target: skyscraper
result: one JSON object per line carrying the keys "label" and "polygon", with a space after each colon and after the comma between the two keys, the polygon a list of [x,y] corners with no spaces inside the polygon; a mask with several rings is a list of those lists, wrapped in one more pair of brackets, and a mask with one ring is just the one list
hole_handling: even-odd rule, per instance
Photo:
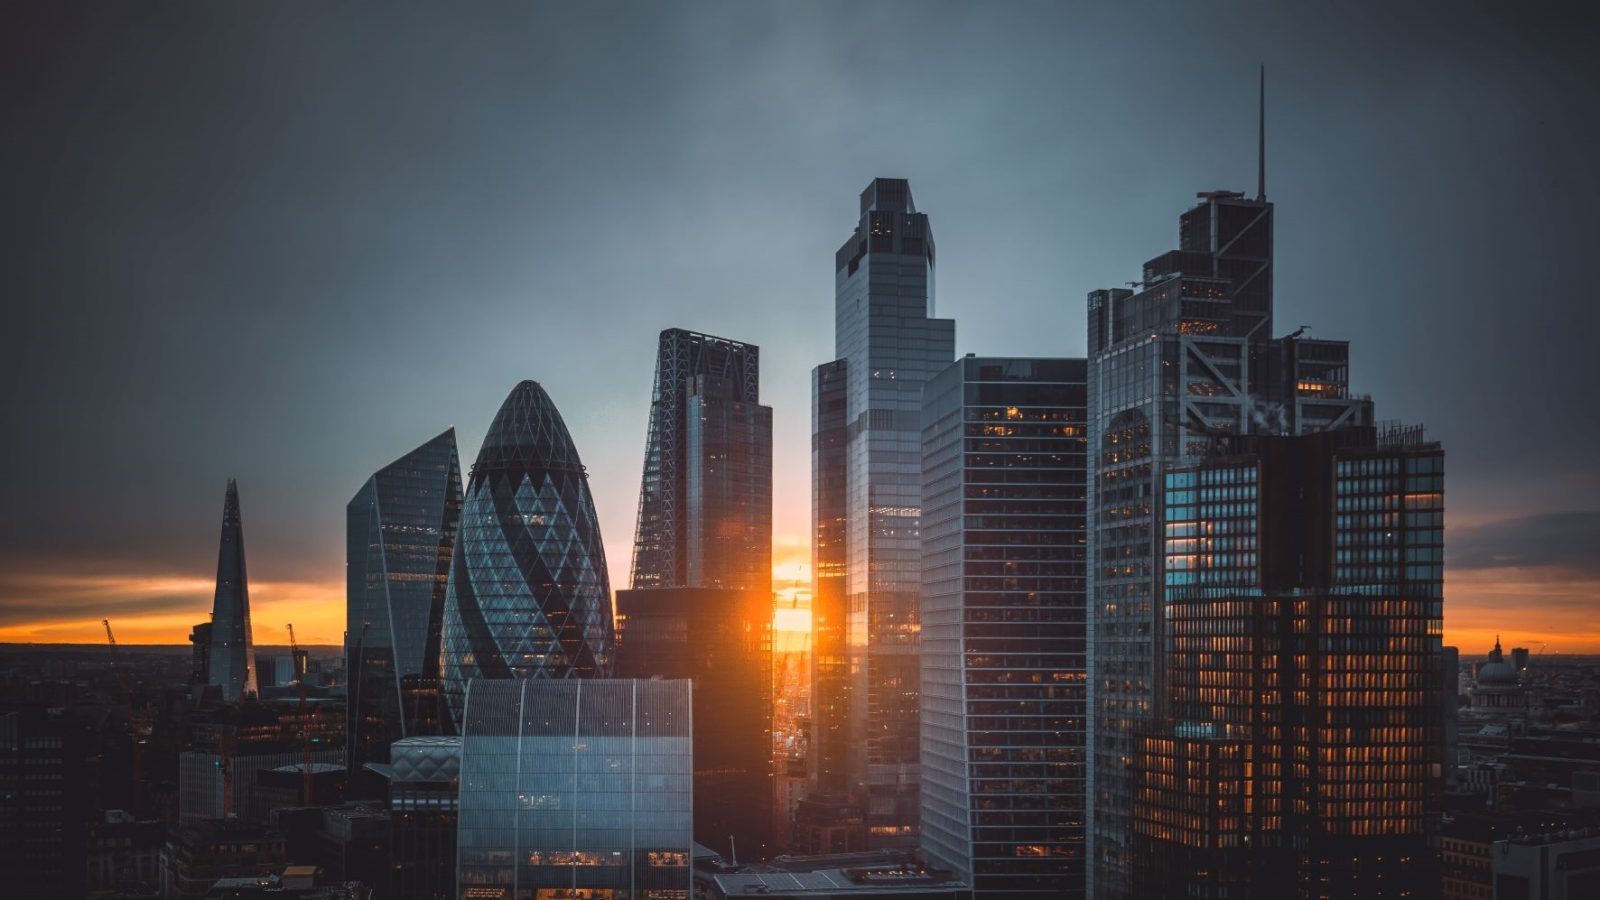
{"label": "skyscraper", "polygon": [[[846,706],[842,781],[863,807],[869,841],[880,846],[915,844],[918,805],[918,597],[920,589],[921,393],[923,382],[953,362],[954,321],[932,317],[934,244],[926,215],[917,212],[906,180],[877,178],[861,194],[858,226],[836,253],[836,361],[816,371],[817,400],[842,376],[844,408],[818,414],[814,442],[824,440],[823,428],[843,427],[844,453],[818,451],[814,458],[814,504],[820,504],[837,485],[843,484],[843,509],[818,508],[817,532],[843,524],[842,557],[818,560],[816,595],[828,628],[837,622],[825,582],[837,564],[843,566],[844,629],[848,660],[844,697],[818,696],[818,710]],[[837,752],[841,744],[819,734],[818,753]],[[841,686],[823,679],[818,692]]]}
{"label": "skyscraper", "polygon": [[443,687],[453,719],[460,725],[466,686],[471,679],[605,677],[611,672],[613,635],[611,597],[603,546],[585,470],[561,416],[543,388],[534,381],[523,381],[511,391],[492,423],[470,473],[447,586],[442,643]]}
{"label": "skyscraper", "polygon": [[1132,753],[1133,893],[1140,898],[1190,898],[1197,882],[1214,898],[1430,897],[1439,889],[1434,847],[1442,801],[1440,677],[1442,618],[1443,453],[1413,428],[1384,431],[1365,425],[1296,436],[1218,437],[1211,455],[1166,470],[1161,506],[1164,583],[1160,633],[1161,678],[1151,727],[1138,737]]}
{"label": "skyscraper", "polygon": [[923,390],[923,442],[921,656],[921,845],[926,859],[952,870],[980,897],[1082,898],[1084,894],[1086,658],[1085,591],[1085,361],[1081,359],[1004,359],[967,356],[930,380]]}
{"label": "skyscraper", "polygon": [[850,789],[847,773],[849,730],[849,662],[847,642],[848,599],[844,589],[848,564],[846,549],[846,502],[848,427],[846,416],[847,363],[842,360],[817,367],[813,374],[812,433],[812,563],[813,585],[812,622],[812,729],[808,775],[813,794],[843,797]]}
{"label": "skyscraper", "polygon": [[450,563],[460,515],[462,487],[453,427],[374,473],[347,505],[347,665],[351,674],[347,705],[348,772],[357,773],[366,762],[388,763],[390,745],[401,738],[440,734],[443,713],[439,689],[440,644]]}
{"label": "skyscraper", "polygon": [[675,328],[661,331],[643,473],[632,575],[632,588],[699,587],[771,592],[771,521],[772,411],[759,403],[759,347]]}
{"label": "skyscraper", "polygon": [[694,684],[695,839],[724,850],[733,834],[745,859],[763,858],[770,851],[773,810],[771,521],[772,513],[772,410],[759,404],[759,350],[756,346],[678,329],[661,331],[641,491],[631,590],[618,592],[617,673],[623,677],[690,678]]}
{"label": "skyscraper", "polygon": [[1199,203],[1179,217],[1179,248],[1146,262],[1137,291],[1114,289],[1091,292],[1088,299],[1089,413],[1091,458],[1089,539],[1091,744],[1091,891],[1095,897],[1131,897],[1135,752],[1156,711],[1163,661],[1157,647],[1162,611],[1165,559],[1160,553],[1162,494],[1166,469],[1207,454],[1217,434],[1292,434],[1372,423],[1372,401],[1350,393],[1347,343],[1304,338],[1304,328],[1282,338],[1272,339],[1272,203],[1230,191],[1199,193]]}
{"label": "skyscraper", "polygon": [[686,680],[586,679],[501,681],[480,679],[471,684],[465,702],[461,741],[457,896],[477,900],[515,900],[519,898],[637,898],[641,900],[687,900],[691,895],[691,684]]}
{"label": "skyscraper", "polygon": [[239,499],[235,480],[229,479],[226,489],[212,617],[211,644],[208,658],[209,684],[219,686],[225,702],[236,702],[245,696],[258,694],[255,659],[250,623],[248,588]]}

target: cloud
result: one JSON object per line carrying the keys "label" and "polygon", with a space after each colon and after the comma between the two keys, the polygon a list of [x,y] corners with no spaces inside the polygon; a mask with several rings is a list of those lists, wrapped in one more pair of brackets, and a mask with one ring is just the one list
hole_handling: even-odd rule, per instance
{"label": "cloud", "polygon": [[1518,569],[1549,569],[1551,575],[1563,579],[1600,579],[1600,510],[1542,514],[1497,520],[1473,526],[1452,528],[1446,538],[1447,562],[1453,570]]}

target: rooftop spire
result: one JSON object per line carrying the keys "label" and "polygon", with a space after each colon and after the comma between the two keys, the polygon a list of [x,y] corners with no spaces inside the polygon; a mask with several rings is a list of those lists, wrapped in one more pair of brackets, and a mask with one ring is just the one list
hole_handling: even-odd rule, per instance
{"label": "rooftop spire", "polygon": [[1258,190],[1257,201],[1265,201],[1265,108],[1264,95],[1265,87],[1264,64],[1260,66],[1259,81],[1258,106]]}

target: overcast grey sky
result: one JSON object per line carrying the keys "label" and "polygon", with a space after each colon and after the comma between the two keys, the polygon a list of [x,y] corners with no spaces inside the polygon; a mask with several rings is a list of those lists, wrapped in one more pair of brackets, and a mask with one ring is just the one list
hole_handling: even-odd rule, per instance
{"label": "overcast grey sky", "polygon": [[[1352,341],[1355,388],[1377,396],[1379,417],[1423,422],[1448,448],[1452,524],[1473,526],[1566,511],[1600,534],[1599,404],[1590,399],[1599,313],[1590,285],[1597,244],[1597,27],[1584,5],[1488,3],[1077,3],[223,4],[23,4],[0,31],[1,174],[6,436],[0,624],[77,614],[27,572],[210,575],[225,478],[239,478],[252,578],[336,582],[343,578],[343,506],[372,470],[454,423],[467,466],[497,406],[519,378],[540,380],[560,407],[590,470],[616,586],[627,576],[657,331],[675,325],[760,344],[764,400],[775,408],[778,548],[804,545],[808,524],[809,369],[832,358],[832,253],[854,226],[857,193],[875,175],[907,177],[939,244],[938,314],[957,319],[958,353],[1082,355],[1085,292],[1136,278],[1143,261],[1176,245],[1176,218],[1200,189],[1254,189],[1256,65],[1268,66],[1268,196],[1277,202],[1277,327]],[[208,595],[150,598],[150,608],[208,609]]]}

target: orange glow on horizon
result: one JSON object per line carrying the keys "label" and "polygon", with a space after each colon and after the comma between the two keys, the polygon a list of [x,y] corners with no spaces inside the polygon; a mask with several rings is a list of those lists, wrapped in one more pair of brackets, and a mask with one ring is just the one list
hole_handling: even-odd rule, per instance
{"label": "orange glow on horizon", "polygon": [[[215,584],[211,576],[169,574],[11,575],[12,598],[59,610],[61,614],[0,625],[0,643],[104,643],[101,618],[109,618],[120,644],[187,644],[191,627],[208,619]],[[1524,646],[1550,654],[1600,654],[1600,581],[1547,569],[1508,568],[1447,571],[1445,641],[1469,657],[1485,654],[1499,634],[1505,647]],[[286,645],[285,623],[293,622],[301,641],[309,645],[340,645],[344,637],[344,582],[331,581],[251,581],[253,638],[260,645]],[[809,644],[811,590],[809,548],[797,539],[774,540],[774,646],[781,651],[803,650]]]}

